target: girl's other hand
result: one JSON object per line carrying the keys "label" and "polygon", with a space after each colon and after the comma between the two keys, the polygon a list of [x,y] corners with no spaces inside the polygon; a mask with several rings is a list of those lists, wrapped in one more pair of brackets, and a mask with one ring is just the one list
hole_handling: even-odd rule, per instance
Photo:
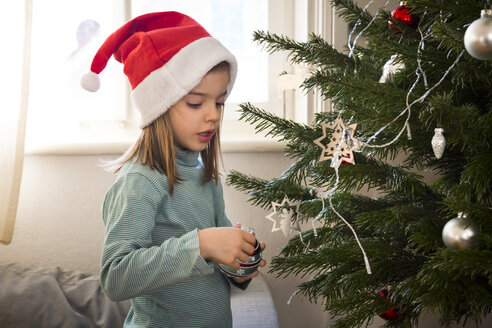
{"label": "girl's other hand", "polygon": [[218,263],[226,265],[235,269],[239,269],[239,263],[237,260],[244,262],[248,261],[249,255],[254,252],[254,246],[256,239],[254,235],[246,231],[237,228],[237,227],[227,227],[209,228],[198,231],[200,254],[203,258]]}

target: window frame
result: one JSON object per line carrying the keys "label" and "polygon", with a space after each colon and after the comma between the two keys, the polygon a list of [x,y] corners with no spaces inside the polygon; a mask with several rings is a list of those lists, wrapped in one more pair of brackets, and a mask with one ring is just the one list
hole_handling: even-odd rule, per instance
{"label": "window frame", "polygon": [[[111,121],[81,122],[81,125],[87,124],[87,131],[96,131],[95,137],[75,138],[61,138],[57,140],[43,140],[37,143],[30,142],[26,143],[26,153],[36,155],[79,155],[122,154],[137,139],[139,132],[133,112],[129,87],[127,83],[124,88],[127,97],[119,97],[121,111],[120,116]],[[337,18],[332,9],[324,0],[296,0],[287,2],[286,10],[289,14],[291,27],[290,36],[300,40],[306,40],[308,34],[313,32],[323,35],[326,40],[340,48],[344,46],[348,31],[344,22]],[[320,97],[313,93],[305,94],[298,90],[284,90],[282,104],[285,118],[304,123],[310,123],[315,113],[329,110],[332,106],[326,101],[319,101]],[[249,132],[244,133],[240,136],[235,136],[229,131],[222,134],[222,151],[227,152],[264,152],[282,151],[285,145],[277,140],[254,134],[254,127],[249,126]],[[124,0],[119,12],[120,19],[125,21],[131,18],[131,0]],[[275,2],[280,0],[270,0],[269,5],[269,19],[278,12],[273,11]],[[294,70],[285,59],[284,55],[285,71],[290,72]],[[279,57],[269,55],[269,70],[271,61],[279,61]],[[270,81],[269,89],[275,88],[274,82]],[[225,124],[223,130],[229,128]],[[242,121],[243,125],[249,124]],[[228,129],[234,131],[234,127]],[[99,133],[103,130],[107,133]]]}

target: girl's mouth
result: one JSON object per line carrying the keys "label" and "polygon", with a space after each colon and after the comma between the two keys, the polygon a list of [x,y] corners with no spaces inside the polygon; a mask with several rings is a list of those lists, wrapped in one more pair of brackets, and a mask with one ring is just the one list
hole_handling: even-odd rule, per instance
{"label": "girl's mouth", "polygon": [[209,142],[213,136],[215,132],[215,130],[211,129],[213,130],[209,130],[202,132],[201,132],[197,134],[198,138],[201,142]]}

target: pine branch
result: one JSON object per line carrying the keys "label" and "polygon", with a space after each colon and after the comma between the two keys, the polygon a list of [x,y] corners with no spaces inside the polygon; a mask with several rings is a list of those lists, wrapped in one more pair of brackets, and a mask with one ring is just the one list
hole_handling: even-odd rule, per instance
{"label": "pine branch", "polygon": [[[339,184],[338,189],[343,190],[360,190],[364,187],[381,190],[383,192],[392,192],[406,195],[410,199],[419,199],[427,197],[432,194],[432,190],[422,181],[422,176],[416,173],[410,172],[406,166],[394,166],[375,159],[366,157],[357,153],[356,161],[357,165],[342,164],[339,169]],[[334,185],[335,179],[334,170],[329,167],[329,161],[320,163],[312,169],[312,184],[318,187],[326,187],[327,189]]]}
{"label": "pine branch", "polygon": [[267,197],[268,193],[265,187],[268,182],[267,180],[262,179],[249,175],[243,174],[237,171],[233,170],[227,176],[226,183],[229,185],[234,186],[237,190],[245,192],[250,196],[249,200],[253,205],[258,206],[265,208],[271,205],[271,200]]}
{"label": "pine branch", "polygon": [[348,75],[343,72],[335,72],[327,70],[317,70],[303,83],[303,87],[307,90],[311,90],[315,89],[321,92],[326,99],[331,99],[338,104],[343,103],[349,93],[352,97],[355,95],[361,99],[365,97],[376,101],[376,105],[384,98],[388,101],[401,103],[400,108],[405,108],[404,103],[406,95],[403,91],[390,85],[383,85],[375,81],[370,82],[363,78],[356,76]]}
{"label": "pine branch", "polygon": [[364,11],[363,9],[359,7],[355,1],[351,0],[331,0],[331,5],[337,9],[337,15],[342,18],[348,23],[353,26],[358,22],[363,26],[367,26],[372,19],[373,18],[368,11]]}
{"label": "pine branch", "polygon": [[471,185],[475,198],[479,201],[486,201],[492,194],[492,170],[490,170],[490,163],[492,163],[492,153],[488,152],[489,153],[480,153],[476,155],[471,157],[468,164],[464,168],[461,177],[461,183]]}
{"label": "pine branch", "polygon": [[421,307],[432,308],[438,308],[441,314],[442,325],[469,319],[479,322],[481,316],[490,312],[492,301],[491,291],[492,285],[491,274],[492,266],[492,257],[490,251],[457,250],[441,249],[422,268],[418,275],[419,279],[407,280],[394,288],[394,299],[397,304],[417,304]]}
{"label": "pine branch", "polygon": [[241,191],[246,192],[250,197],[248,201],[255,205],[266,209],[270,209],[272,205],[271,202],[279,202],[283,200],[286,195],[292,201],[296,200],[309,199],[313,197],[313,190],[310,188],[300,186],[287,180],[275,180],[269,181],[264,179],[260,179],[250,175],[243,174],[234,170],[227,175],[226,183]]}
{"label": "pine branch", "polygon": [[293,141],[304,138],[309,137],[311,130],[308,126],[294,122],[294,121],[281,118],[271,113],[254,106],[252,103],[242,103],[239,110],[240,114],[240,118],[239,119],[254,125],[256,133],[260,133],[266,131],[266,136],[277,137],[281,137],[281,140],[291,140]]}
{"label": "pine branch", "polygon": [[319,36],[315,34],[310,34],[309,41],[305,43],[296,41],[289,37],[278,35],[263,31],[255,31],[253,35],[253,41],[257,42],[264,47],[265,50],[271,53],[278,51],[285,51],[289,52],[289,59],[294,63],[306,63],[314,65],[318,65],[328,69],[328,67],[335,68],[342,65],[345,67],[354,67],[354,61],[350,59],[344,54],[335,49]]}
{"label": "pine branch", "polygon": [[310,172],[315,165],[315,161],[319,156],[319,151],[311,147],[304,147],[301,145],[294,149],[293,145],[289,143],[288,147],[291,149],[286,151],[286,155],[296,158],[297,156],[297,160],[285,171],[281,175],[277,180],[287,180],[291,183],[296,184],[302,184],[307,185]]}

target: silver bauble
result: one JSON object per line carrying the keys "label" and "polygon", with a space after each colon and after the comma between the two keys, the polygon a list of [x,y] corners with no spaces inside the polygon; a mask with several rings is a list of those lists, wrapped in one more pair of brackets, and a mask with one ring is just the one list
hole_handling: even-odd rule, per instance
{"label": "silver bauble", "polygon": [[467,219],[467,215],[462,213],[458,213],[458,217],[452,219],[447,222],[444,227],[442,231],[442,238],[444,243],[447,248],[454,249],[468,249],[472,248],[476,245],[476,241],[475,237],[479,236],[479,229],[477,225],[471,222]]}
{"label": "silver bauble", "polygon": [[473,22],[467,29],[464,36],[464,41],[465,47],[469,54],[474,57],[478,59],[485,60],[492,60],[492,9],[485,9],[481,11],[481,17]]}
{"label": "silver bauble", "polygon": [[444,136],[443,133],[444,130],[441,128],[435,128],[435,133],[431,141],[432,148],[434,152],[436,158],[439,159],[442,157],[446,145],[446,141]]}

